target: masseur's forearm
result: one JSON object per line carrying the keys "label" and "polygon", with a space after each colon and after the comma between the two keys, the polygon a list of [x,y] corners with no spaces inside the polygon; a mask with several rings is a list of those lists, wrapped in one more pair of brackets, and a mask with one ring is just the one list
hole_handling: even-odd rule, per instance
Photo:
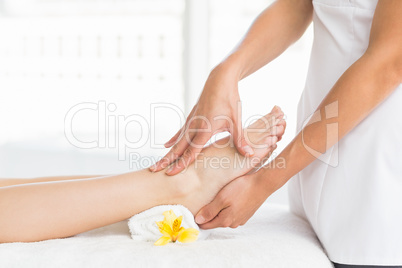
{"label": "masseur's forearm", "polygon": [[[319,106],[316,112],[313,116],[310,121],[278,157],[282,157],[285,160],[286,168],[277,168],[275,167],[264,169],[259,172],[264,182],[277,189],[287,182],[290,178],[313,162],[320,153],[324,153],[363,120],[378,105],[402,82],[402,76],[391,70],[386,63],[386,61],[382,63],[371,56],[366,54],[348,69],[335,85]],[[338,123],[338,127],[332,130],[326,126],[333,123]],[[311,154],[312,150],[318,153]],[[310,152],[305,148],[311,148]],[[329,118],[333,115],[336,117]]]}
{"label": "masseur's forearm", "polygon": [[237,75],[240,80],[246,77],[259,69],[277,57],[293,43],[301,37],[312,20],[312,16],[313,8],[311,0],[278,0],[262,12],[252,25],[242,41],[240,43],[221,65],[227,66],[229,70]]}
{"label": "masseur's forearm", "polygon": [[[279,188],[288,180],[315,160],[318,155],[312,155],[306,148],[310,148],[317,152],[323,153],[336,143],[364,119],[374,109],[391,94],[402,81],[402,24],[402,20],[400,16],[402,9],[402,1],[380,1],[376,9],[371,30],[369,45],[365,54],[350,67],[340,78],[327,95],[319,106],[315,115],[310,121],[278,157],[283,157],[286,162],[286,169],[270,168],[262,170],[258,176],[270,192]],[[338,123],[338,129],[327,132],[327,124]],[[335,118],[327,114],[335,109]],[[321,120],[316,120],[319,113],[321,114]]]}

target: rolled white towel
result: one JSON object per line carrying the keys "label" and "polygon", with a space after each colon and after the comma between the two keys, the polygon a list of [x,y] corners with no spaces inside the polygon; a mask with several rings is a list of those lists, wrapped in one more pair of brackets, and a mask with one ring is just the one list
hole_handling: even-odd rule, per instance
{"label": "rolled white towel", "polygon": [[162,206],[157,206],[137,214],[133,216],[129,219],[128,224],[132,239],[139,241],[150,241],[154,242],[158,240],[162,235],[160,232],[156,222],[164,220],[163,212],[171,210],[178,216],[183,216],[182,222],[181,226],[185,228],[193,228],[200,231],[198,238],[198,240],[206,239],[205,233],[201,231],[198,226],[195,222],[194,217],[190,211],[185,207],[181,205],[160,205]]}

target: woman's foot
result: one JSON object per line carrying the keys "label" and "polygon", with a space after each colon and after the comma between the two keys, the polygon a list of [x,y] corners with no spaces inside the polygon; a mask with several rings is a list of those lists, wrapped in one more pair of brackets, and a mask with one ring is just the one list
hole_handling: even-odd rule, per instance
{"label": "woman's foot", "polygon": [[212,201],[215,196],[223,187],[234,179],[260,166],[265,162],[275,149],[277,141],[281,139],[286,127],[286,124],[283,118],[283,113],[279,107],[275,106],[270,113],[262,117],[245,129],[245,136],[249,144],[254,150],[254,156],[245,157],[239,154],[228,136],[203,149],[201,153],[190,167],[186,170],[173,177],[182,177],[180,185],[184,193],[179,203],[185,205],[194,214],[198,212],[202,207]]}

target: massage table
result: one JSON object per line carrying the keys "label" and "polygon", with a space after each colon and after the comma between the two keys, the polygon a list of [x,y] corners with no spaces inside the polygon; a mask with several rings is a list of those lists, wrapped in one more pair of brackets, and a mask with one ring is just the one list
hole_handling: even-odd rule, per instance
{"label": "massage table", "polygon": [[165,246],[154,246],[152,242],[141,242],[132,240],[128,229],[127,220],[64,239],[56,239],[32,243],[8,243],[0,244],[0,267],[44,267],[115,267],[253,267],[320,268],[333,267],[310,226],[306,221],[290,213],[286,206],[265,203],[249,221],[246,225],[236,229],[224,228],[219,228],[209,231],[206,239],[186,244],[171,243]]}

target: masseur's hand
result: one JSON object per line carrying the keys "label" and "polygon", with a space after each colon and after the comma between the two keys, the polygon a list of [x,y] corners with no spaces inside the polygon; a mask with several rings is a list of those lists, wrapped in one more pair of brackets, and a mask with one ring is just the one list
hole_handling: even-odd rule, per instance
{"label": "masseur's hand", "polygon": [[241,105],[238,90],[238,85],[239,77],[234,73],[229,71],[227,66],[221,64],[214,69],[210,74],[203,91],[197,103],[192,110],[184,126],[164,146],[168,148],[174,145],[167,155],[150,168],[154,172],[162,170],[178,159],[180,159],[165,172],[169,175],[175,175],[183,170],[194,161],[196,157],[211,137],[217,133],[227,131],[231,133],[237,150],[243,155],[253,155],[253,151],[244,138],[241,119]]}
{"label": "masseur's hand", "polygon": [[235,228],[246,223],[274,190],[269,185],[265,185],[265,181],[258,177],[258,172],[253,174],[243,176],[234,180],[222,189],[211,203],[203,207],[196,215],[195,219],[202,229],[210,229],[220,227],[228,227]]}

